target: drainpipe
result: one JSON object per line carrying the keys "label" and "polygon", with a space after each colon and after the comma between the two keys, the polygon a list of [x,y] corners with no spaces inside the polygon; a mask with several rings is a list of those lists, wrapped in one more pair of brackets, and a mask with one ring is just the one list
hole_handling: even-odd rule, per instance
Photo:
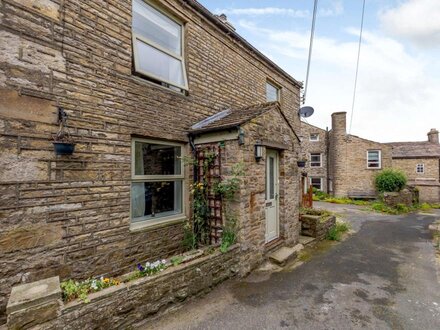
{"label": "drainpipe", "polygon": [[330,149],[329,144],[329,130],[327,126],[326,129],[326,137],[325,142],[326,146],[326,180],[327,182],[326,187],[326,191],[327,195],[329,192],[330,180],[330,176],[329,174],[330,172],[329,167],[330,169],[329,162],[330,157],[329,152]]}

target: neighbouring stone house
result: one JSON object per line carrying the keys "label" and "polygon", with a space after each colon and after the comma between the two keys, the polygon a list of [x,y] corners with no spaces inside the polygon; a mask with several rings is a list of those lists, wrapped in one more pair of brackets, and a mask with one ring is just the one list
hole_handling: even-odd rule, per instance
{"label": "neighbouring stone house", "polygon": [[420,201],[437,203],[440,202],[440,155],[439,132],[435,129],[431,129],[428,133],[428,140],[417,142],[399,142],[387,143],[392,149],[392,166],[404,172],[408,178],[408,184],[418,188]]}
{"label": "neighbouring stone house", "polygon": [[[242,245],[242,267],[245,272],[255,266],[275,244],[295,244],[298,234],[298,192],[298,171],[296,164],[299,145],[295,132],[301,128],[298,113],[301,84],[238,35],[224,17],[216,17],[195,0],[131,1],[50,1],[5,0],[0,3],[0,256],[2,263],[0,274],[0,321],[4,321],[5,307],[12,285],[55,276],[78,279],[101,275],[116,276],[130,270],[136,262],[168,257],[181,251],[185,220],[191,217],[190,191],[193,175],[182,161],[197,145],[210,144],[222,148],[225,175],[233,162],[241,160],[247,168],[239,194],[239,241]],[[68,127],[76,145],[72,156],[55,156],[51,138],[58,130],[57,120],[61,106],[68,115]],[[198,131],[193,125],[228,109],[233,120],[239,112],[249,113],[245,120],[220,130]],[[272,222],[266,229],[268,216]],[[265,177],[273,179],[267,185]]]}
{"label": "neighbouring stone house", "polygon": [[418,142],[403,142],[383,143],[372,141],[347,133],[346,124],[346,112],[337,112],[332,114],[332,126],[325,141],[326,146],[315,146],[309,139],[314,134],[323,135],[326,131],[305,123],[301,125],[302,151],[312,156],[317,149],[323,154],[321,158],[327,159],[327,170],[317,174],[311,165],[313,160],[309,158],[310,164],[305,168],[309,177],[322,175],[324,182],[328,182],[328,186],[323,186],[322,190],[335,196],[348,197],[371,197],[376,195],[374,181],[375,175],[383,168],[395,168],[403,171],[407,176],[409,185],[417,187],[420,192],[420,202],[440,202],[439,182],[440,172],[440,147],[437,129],[432,129],[428,134],[428,141]]}
{"label": "neighbouring stone house", "polygon": [[302,171],[303,173],[307,174],[307,183],[317,189],[324,191],[328,191],[328,146],[329,148],[328,139],[328,131],[304,122],[301,122],[301,148],[303,151],[301,155],[307,160],[305,167]]}

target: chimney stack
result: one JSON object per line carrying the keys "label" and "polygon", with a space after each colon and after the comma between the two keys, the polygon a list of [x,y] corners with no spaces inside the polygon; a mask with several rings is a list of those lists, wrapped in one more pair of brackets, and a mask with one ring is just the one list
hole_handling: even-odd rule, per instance
{"label": "chimney stack", "polygon": [[218,19],[230,29],[234,31],[236,30],[234,26],[227,20],[227,16],[223,13],[219,15],[215,15]]}
{"label": "chimney stack", "polygon": [[332,129],[334,133],[339,134],[345,135],[347,133],[346,128],[346,112],[336,112],[331,115],[332,117]]}
{"label": "chimney stack", "polygon": [[432,128],[428,134],[428,140],[429,142],[439,144],[439,131],[434,128]]}

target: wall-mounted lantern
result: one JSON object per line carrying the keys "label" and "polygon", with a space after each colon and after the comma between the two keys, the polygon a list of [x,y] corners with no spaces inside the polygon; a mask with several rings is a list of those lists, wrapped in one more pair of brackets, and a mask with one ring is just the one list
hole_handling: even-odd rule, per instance
{"label": "wall-mounted lantern", "polygon": [[243,145],[245,143],[244,139],[245,135],[244,130],[241,128],[239,128],[238,141],[239,145]]}
{"label": "wall-mounted lantern", "polygon": [[261,160],[263,156],[263,146],[260,140],[257,140],[255,144],[255,159],[257,162]]}

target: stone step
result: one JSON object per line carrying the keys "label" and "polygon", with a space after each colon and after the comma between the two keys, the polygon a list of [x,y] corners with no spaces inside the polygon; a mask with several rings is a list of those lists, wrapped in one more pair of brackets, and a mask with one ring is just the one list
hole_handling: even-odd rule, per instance
{"label": "stone step", "polygon": [[293,259],[297,257],[298,253],[304,248],[302,244],[298,244],[293,247],[282,247],[271,254],[269,256],[269,260],[274,263],[280,266],[284,266],[288,261]]}
{"label": "stone step", "polygon": [[312,242],[316,240],[317,239],[313,237],[300,235],[299,238],[299,243],[303,245],[304,246],[305,246],[312,243]]}

